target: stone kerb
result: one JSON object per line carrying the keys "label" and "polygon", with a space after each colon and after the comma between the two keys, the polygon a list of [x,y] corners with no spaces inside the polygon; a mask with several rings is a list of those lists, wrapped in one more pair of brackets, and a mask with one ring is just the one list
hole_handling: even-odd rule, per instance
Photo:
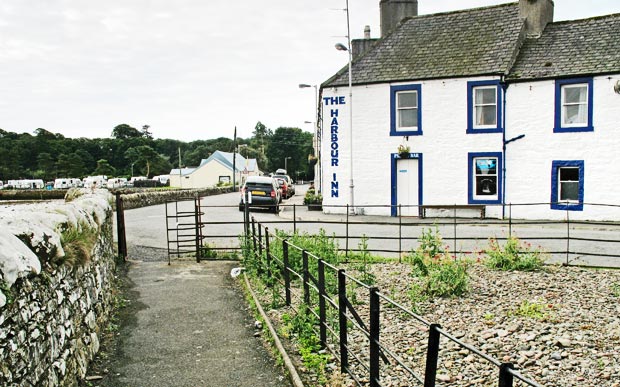
{"label": "stone kerb", "polygon": [[112,288],[115,265],[115,255],[113,251],[111,196],[107,190],[70,190],[65,201],[0,206],[0,386],[75,386],[86,374],[87,366],[99,349],[99,336],[107,323],[113,300]]}

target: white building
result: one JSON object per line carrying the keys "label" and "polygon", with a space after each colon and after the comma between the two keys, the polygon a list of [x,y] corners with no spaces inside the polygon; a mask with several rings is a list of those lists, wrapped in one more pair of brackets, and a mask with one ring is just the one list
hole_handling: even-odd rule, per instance
{"label": "white building", "polygon": [[[458,205],[459,215],[474,215],[484,209],[486,216],[557,219],[583,219],[620,220],[620,207],[599,206],[591,204],[620,204],[620,170],[614,166],[619,159],[620,69],[620,14],[573,21],[553,22],[553,2],[549,0],[521,0],[516,3],[437,14],[417,16],[417,1],[381,0],[382,39],[354,40],[352,74],[353,127],[351,131],[348,66],[321,85],[322,119],[322,188],[325,212],[343,212],[345,205],[353,203],[357,213],[395,215],[399,204],[403,215],[419,216],[423,211],[455,211],[449,206]],[[398,146],[409,149],[406,155],[399,155]],[[380,203],[391,207],[371,207]]]}
{"label": "white building", "polygon": [[247,159],[237,153],[233,161],[233,153],[215,151],[210,157],[201,161],[200,166],[193,168],[174,169],[170,171],[170,186],[180,188],[198,188],[213,187],[219,184],[232,184],[233,180],[233,163],[235,174],[235,183],[240,184],[249,176],[260,176],[261,172],[258,167],[256,159]]}

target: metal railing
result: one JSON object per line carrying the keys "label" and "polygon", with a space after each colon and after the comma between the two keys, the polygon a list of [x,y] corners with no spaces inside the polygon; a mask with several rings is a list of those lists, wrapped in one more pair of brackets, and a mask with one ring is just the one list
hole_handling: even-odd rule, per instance
{"label": "metal railing", "polygon": [[[360,251],[359,244],[363,239],[367,240],[366,251],[390,257],[399,257],[417,247],[419,238],[426,228],[435,228],[439,230],[450,253],[454,255],[465,255],[479,252],[487,246],[490,237],[502,242],[513,236],[548,254],[551,263],[561,263],[565,265],[574,265],[604,267],[620,267],[620,223],[612,222],[577,220],[572,219],[570,211],[566,211],[564,219],[552,220],[531,220],[514,218],[512,213],[521,213],[531,206],[550,206],[548,203],[508,205],[505,219],[492,218],[478,219],[460,217],[456,207],[445,206],[447,213],[452,212],[452,216],[427,218],[401,216],[404,206],[397,206],[397,217],[351,215],[348,206],[323,207],[329,211],[342,211],[341,214],[317,214],[308,211],[301,205],[282,205],[283,211],[278,218],[271,215],[261,222],[291,234],[297,232],[315,233],[322,228],[338,241],[340,250],[347,253]],[[205,226],[204,237],[214,244],[214,249],[239,250],[238,238],[244,231],[244,225],[249,217],[239,217],[237,222],[231,221],[230,214],[224,219],[218,220],[209,214],[227,207],[202,204],[202,208],[206,214],[203,220]],[[363,207],[368,213],[373,209],[390,210],[393,206],[367,206]],[[620,206],[587,204],[605,209],[610,208],[617,210]]]}
{"label": "metal railing", "polygon": [[[258,275],[273,289],[281,285],[282,291],[277,292],[277,296],[282,298],[286,306],[298,313],[302,313],[302,308],[314,318],[313,330],[318,337],[322,347],[331,352],[339,362],[341,371],[348,374],[358,386],[368,385],[372,387],[381,387],[382,374],[391,378],[397,377],[391,370],[398,368],[402,376],[399,381],[432,387],[436,385],[440,351],[449,349],[447,344],[442,347],[441,337],[457,347],[486,362],[487,366],[495,369],[497,373],[496,379],[500,387],[510,387],[516,380],[528,386],[540,387],[541,385],[521,374],[512,363],[501,362],[459,339],[445,330],[438,324],[431,323],[381,292],[377,287],[369,286],[324,259],[288,242],[288,240],[270,231],[266,225],[256,222],[253,217],[247,227],[248,232],[245,242],[247,257],[257,269]],[[409,316],[418,327],[418,334],[428,330],[424,359],[419,359],[423,369],[416,370],[416,365],[404,359],[398,348],[389,347],[381,338],[382,318],[386,313],[381,307]],[[350,292],[361,289],[368,291],[367,303],[351,299]],[[301,254],[301,262],[291,262],[293,254],[297,261]],[[274,243],[281,245],[281,249],[274,249]],[[390,367],[382,367],[382,362]],[[280,251],[275,255],[274,250]]]}

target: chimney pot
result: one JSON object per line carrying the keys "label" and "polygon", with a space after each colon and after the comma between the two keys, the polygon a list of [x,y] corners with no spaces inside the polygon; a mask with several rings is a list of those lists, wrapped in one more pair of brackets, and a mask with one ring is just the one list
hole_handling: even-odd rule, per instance
{"label": "chimney pot", "polygon": [[393,30],[404,18],[418,15],[418,0],[380,0],[381,26],[381,37],[383,38]]}

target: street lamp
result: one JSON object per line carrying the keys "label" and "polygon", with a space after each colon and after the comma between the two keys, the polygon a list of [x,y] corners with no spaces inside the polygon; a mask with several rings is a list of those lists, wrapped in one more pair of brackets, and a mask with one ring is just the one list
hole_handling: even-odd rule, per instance
{"label": "street lamp", "polygon": [[290,157],[285,157],[285,168],[284,168],[287,172],[288,173],[287,163],[288,159],[289,159],[293,158],[289,156]]}
{"label": "street lamp", "polygon": [[335,48],[340,51],[348,51],[348,80],[349,102],[349,130],[350,152],[350,205],[350,213],[355,215],[354,198],[354,187],[353,164],[353,118],[352,95],[352,56],[350,30],[349,9],[349,1],[346,0],[347,26],[347,33],[348,47],[341,43],[336,43]]}

